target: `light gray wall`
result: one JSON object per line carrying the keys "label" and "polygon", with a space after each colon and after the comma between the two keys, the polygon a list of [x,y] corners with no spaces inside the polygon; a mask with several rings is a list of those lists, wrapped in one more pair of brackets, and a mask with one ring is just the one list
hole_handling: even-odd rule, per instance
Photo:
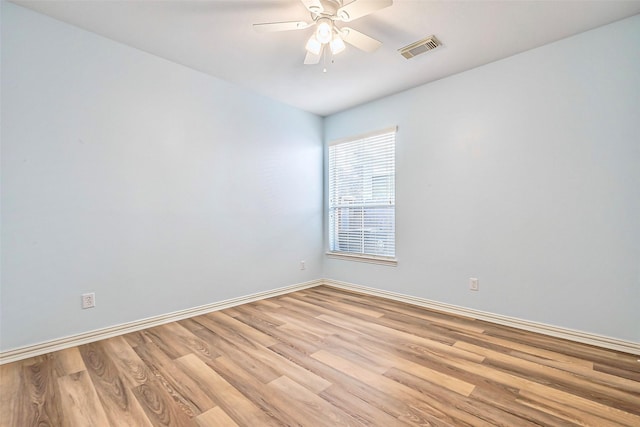
{"label": "light gray wall", "polygon": [[[2,250],[0,270],[0,349],[4,350],[314,279],[324,276],[425,298],[640,342],[640,121],[640,17],[636,17],[326,118],[326,141],[398,124],[398,268],[334,260],[322,260],[322,119],[251,94],[219,80],[88,33],[2,1],[2,172]],[[80,310],[81,292],[96,291],[97,308]],[[467,291],[467,279],[480,277],[480,293]],[[298,270],[299,260],[307,260],[307,271]]]}
{"label": "light gray wall", "polygon": [[[3,1],[2,6],[2,169],[1,350],[9,349],[315,279],[322,276],[322,118],[246,92],[222,81],[119,44]],[[97,308],[80,310],[80,294],[96,291]],[[302,258],[308,263],[305,272],[298,268]]]}
{"label": "light gray wall", "polygon": [[[640,342],[640,15],[558,42],[328,117],[325,121],[325,141],[397,125],[397,268],[330,259],[325,260],[325,277],[495,313]],[[480,292],[468,291],[468,277],[479,277]],[[414,61],[430,61],[428,54]]]}

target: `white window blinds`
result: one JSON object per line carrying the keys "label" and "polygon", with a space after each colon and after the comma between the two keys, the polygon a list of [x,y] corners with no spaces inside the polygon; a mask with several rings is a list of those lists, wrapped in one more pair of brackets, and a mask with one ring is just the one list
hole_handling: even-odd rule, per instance
{"label": "white window blinds", "polygon": [[395,257],[395,140],[396,128],[392,128],[352,139],[337,141],[330,144],[328,169],[329,179],[329,215],[330,251],[336,252],[387,257]]}

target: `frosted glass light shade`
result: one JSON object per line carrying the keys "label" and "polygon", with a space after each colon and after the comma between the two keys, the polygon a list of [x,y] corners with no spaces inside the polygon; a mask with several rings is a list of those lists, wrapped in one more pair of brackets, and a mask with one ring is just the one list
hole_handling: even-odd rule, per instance
{"label": "frosted glass light shade", "polygon": [[323,44],[329,43],[332,39],[333,33],[333,28],[332,21],[327,18],[322,18],[317,21],[317,27],[315,35],[318,41]]}
{"label": "frosted glass light shade", "polygon": [[340,37],[336,35],[331,41],[330,44],[331,53],[335,55],[345,50],[345,45],[344,41]]}
{"label": "frosted glass light shade", "polygon": [[318,55],[319,55],[322,45],[316,38],[316,37],[312,35],[307,42],[306,46],[305,47],[307,51],[313,54]]}

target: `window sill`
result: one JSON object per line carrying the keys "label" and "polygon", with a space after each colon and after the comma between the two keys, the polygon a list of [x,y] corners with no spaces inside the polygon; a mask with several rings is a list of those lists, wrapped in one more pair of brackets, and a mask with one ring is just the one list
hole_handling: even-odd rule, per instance
{"label": "window sill", "polygon": [[328,258],[362,262],[382,265],[393,266],[397,266],[397,258],[375,256],[373,255],[367,255],[355,254],[343,252],[325,252]]}

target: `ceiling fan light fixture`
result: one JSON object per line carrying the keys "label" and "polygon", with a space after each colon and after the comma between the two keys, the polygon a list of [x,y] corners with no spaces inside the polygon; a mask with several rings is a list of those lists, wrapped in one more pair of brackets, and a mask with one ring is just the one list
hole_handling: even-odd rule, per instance
{"label": "ceiling fan light fixture", "polygon": [[322,59],[326,63],[328,55],[336,55],[347,49],[345,43],[365,52],[373,52],[381,46],[382,42],[351,28],[339,28],[340,22],[350,22],[368,15],[393,4],[393,0],[299,0],[310,14],[311,20],[303,21],[287,21],[253,24],[253,28],[259,33],[270,32],[300,30],[313,27],[313,34],[307,34],[310,36],[305,45],[306,52],[304,64],[318,64]]}
{"label": "ceiling fan light fixture", "polygon": [[315,35],[312,35],[307,42],[306,46],[305,47],[307,51],[315,55],[319,55],[322,47],[322,43],[321,43],[316,39]]}
{"label": "ceiling fan light fixture", "polygon": [[323,44],[329,43],[332,39],[333,33],[333,22],[328,18],[321,18],[317,20],[317,27],[316,31],[315,36],[318,41]]}
{"label": "ceiling fan light fixture", "polygon": [[331,40],[330,45],[330,49],[333,55],[336,55],[340,53],[345,50],[346,47],[344,42],[340,36],[338,35],[337,35]]}

